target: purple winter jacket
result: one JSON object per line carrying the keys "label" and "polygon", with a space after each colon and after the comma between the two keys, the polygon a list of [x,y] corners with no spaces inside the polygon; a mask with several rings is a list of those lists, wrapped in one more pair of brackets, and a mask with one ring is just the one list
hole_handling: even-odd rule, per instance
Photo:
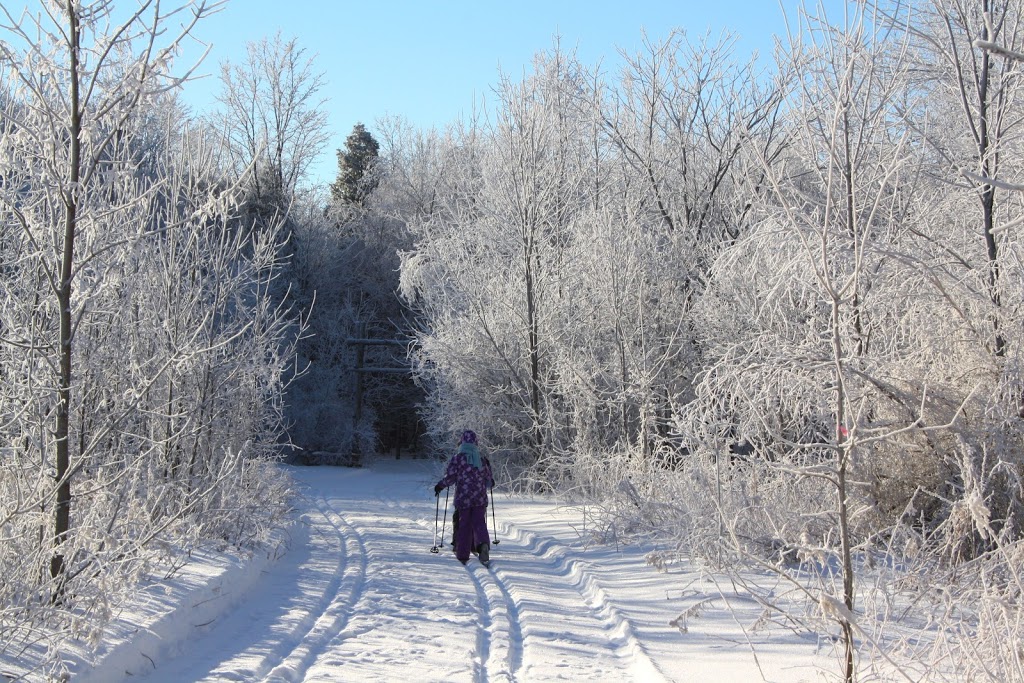
{"label": "purple winter jacket", "polygon": [[482,464],[481,468],[475,468],[469,463],[465,454],[460,452],[453,456],[449,462],[444,476],[437,484],[444,488],[456,483],[456,488],[454,504],[457,509],[487,505],[487,488],[493,485],[493,477],[491,468],[487,458],[481,456]]}

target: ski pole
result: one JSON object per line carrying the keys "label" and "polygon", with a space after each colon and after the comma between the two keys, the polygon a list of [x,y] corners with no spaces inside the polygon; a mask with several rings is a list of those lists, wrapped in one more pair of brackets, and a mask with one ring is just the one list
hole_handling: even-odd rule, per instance
{"label": "ski pole", "polygon": [[[439,547],[444,547],[444,532],[447,513],[448,502],[449,492],[446,488],[446,499],[444,511],[444,514],[442,518],[441,534]],[[439,501],[439,495],[438,498]]]}
{"label": "ski pole", "polygon": [[493,483],[490,489],[491,498],[492,518],[492,525],[494,529],[494,537],[493,544],[497,546],[500,542],[497,537],[497,531],[495,515],[495,511],[493,491]]}
{"label": "ski pole", "polygon": [[437,554],[439,551],[437,543],[438,520],[439,510],[439,495],[435,495],[435,522],[434,539],[434,543],[430,550],[431,553]]}

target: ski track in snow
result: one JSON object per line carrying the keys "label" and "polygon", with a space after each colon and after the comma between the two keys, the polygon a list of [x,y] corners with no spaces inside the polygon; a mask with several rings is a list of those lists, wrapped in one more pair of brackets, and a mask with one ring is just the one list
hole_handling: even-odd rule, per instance
{"label": "ski track in snow", "polygon": [[489,570],[479,565],[469,565],[470,575],[476,587],[480,606],[481,624],[480,653],[483,664],[478,681],[502,681],[514,683],[523,659],[522,630],[519,606],[511,596],[506,585],[493,574],[495,565]]}
{"label": "ski track in snow", "polygon": [[[589,644],[592,648],[595,642],[602,643],[604,650],[614,654],[618,661],[614,666],[622,671],[616,677],[613,670],[598,670],[590,680],[612,679],[621,680],[624,675],[645,683],[668,680],[648,656],[639,641],[630,622],[612,603],[585,561],[577,558],[571,548],[557,541],[555,536],[542,538],[537,532],[521,529],[516,524],[504,523],[502,527],[502,538],[507,543],[510,536],[540,562],[539,572],[532,569],[519,571],[519,581],[523,587],[517,588],[515,575],[498,565],[497,572],[500,576],[508,575],[507,583],[513,587],[505,590],[518,593],[535,590],[538,576],[565,580],[546,583],[543,590],[550,600],[554,592],[568,593],[563,604],[568,605],[574,616],[580,618],[578,606],[585,606],[586,620],[597,622],[597,630]],[[549,610],[537,621],[542,624],[558,623],[557,617],[553,622]],[[599,648],[597,652],[585,657],[587,664],[607,654]],[[544,629],[537,634],[542,643],[550,642]],[[525,643],[534,635],[527,629]],[[577,670],[580,663],[574,661],[572,669]],[[573,678],[576,674],[571,672],[567,678]],[[541,666],[542,671],[548,668],[546,664]],[[555,656],[565,656],[561,651]]]}
{"label": "ski track in snow", "polygon": [[[399,680],[465,683],[527,683],[537,681],[599,681],[657,683],[691,679],[694,672],[726,671],[725,680],[756,680],[724,610],[704,610],[684,637],[667,623],[702,592],[685,591],[671,603],[664,597],[676,581],[643,566],[641,554],[588,545],[574,529],[575,514],[544,500],[498,497],[499,529],[489,568],[473,557],[464,568],[451,550],[451,508],[445,511],[442,533],[434,521],[442,501],[429,495],[443,462],[379,463],[369,469],[291,468],[302,492],[288,552],[256,571],[220,575],[179,600],[179,608],[140,624],[134,643],[127,642],[81,680],[126,682],[237,681],[272,683]],[[793,666],[784,655],[775,670]],[[803,674],[786,675],[786,680],[807,680]],[[487,515],[494,534],[494,515]]]}
{"label": "ski track in snow", "polygon": [[307,632],[303,634],[299,642],[282,662],[271,670],[263,680],[270,683],[305,681],[305,674],[315,659],[345,627],[349,617],[365,588],[367,569],[367,550],[365,541],[359,531],[328,505],[324,498],[318,497],[315,504],[324,517],[334,528],[343,542],[339,571],[325,595],[332,593],[331,598],[321,601],[317,615]]}
{"label": "ski track in snow", "polygon": [[[266,604],[262,601],[244,602],[218,622],[196,625],[197,633],[186,642],[173,644],[173,654],[147,675],[133,674],[131,679],[151,683],[178,683],[182,681],[301,681],[312,660],[344,626],[348,615],[362,593],[366,570],[366,544],[356,531],[321,498],[310,500],[312,507],[300,520],[305,532],[296,536],[289,552],[281,559],[256,590],[279,596],[279,611],[269,614],[261,610]],[[222,651],[224,642],[238,643],[237,651]]]}
{"label": "ski track in snow", "polygon": [[[492,561],[489,570],[472,557],[466,568],[473,583],[479,608],[473,674],[476,683],[540,680],[634,680],[646,683],[668,680],[645,653],[628,619],[613,605],[585,562],[574,557],[572,549],[552,536],[542,538],[538,533],[504,522],[497,546],[492,544]],[[398,509],[409,515],[409,504],[382,495],[381,503],[393,511]],[[443,546],[439,554],[454,558],[450,546]],[[430,526],[432,520],[420,518],[413,520],[420,526]],[[562,629],[552,630],[552,624],[563,625]]]}

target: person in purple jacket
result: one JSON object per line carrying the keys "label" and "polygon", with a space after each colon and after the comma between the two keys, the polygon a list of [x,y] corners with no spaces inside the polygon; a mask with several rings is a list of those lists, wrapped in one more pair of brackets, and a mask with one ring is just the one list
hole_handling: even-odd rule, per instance
{"label": "person in purple jacket", "polygon": [[455,505],[459,521],[456,533],[455,546],[456,556],[462,564],[467,564],[471,550],[478,554],[481,563],[488,566],[490,541],[486,523],[487,487],[495,485],[489,461],[480,454],[477,444],[477,434],[471,430],[466,430],[462,433],[458,452],[449,460],[444,477],[434,486],[435,496],[452,484],[456,484]]}

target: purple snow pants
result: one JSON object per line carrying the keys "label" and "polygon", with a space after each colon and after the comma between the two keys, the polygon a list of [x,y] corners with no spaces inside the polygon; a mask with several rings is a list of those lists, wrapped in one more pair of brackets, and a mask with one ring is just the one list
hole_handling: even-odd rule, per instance
{"label": "purple snow pants", "polygon": [[475,506],[459,509],[459,521],[456,538],[456,557],[463,562],[468,561],[472,549],[481,544],[490,542],[486,521],[486,506]]}

